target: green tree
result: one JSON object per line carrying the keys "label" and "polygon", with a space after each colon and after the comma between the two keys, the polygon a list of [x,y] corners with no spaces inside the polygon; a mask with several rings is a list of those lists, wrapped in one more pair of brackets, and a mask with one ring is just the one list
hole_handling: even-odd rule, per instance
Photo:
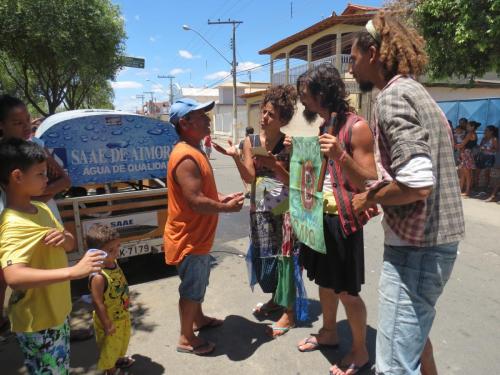
{"label": "green tree", "polygon": [[[41,114],[45,116],[56,112],[57,108],[65,103],[68,108],[79,108],[89,101],[87,96],[92,96],[92,88],[105,87],[102,82],[113,78],[121,65],[121,58],[124,48],[125,30],[119,8],[107,0],[0,0],[0,66],[28,102]],[[46,106],[39,105],[41,97],[46,102]]]}
{"label": "green tree", "polygon": [[109,81],[106,79],[96,79],[90,76],[87,80],[83,79],[80,79],[77,84],[68,86],[67,94],[64,103],[66,109],[90,108],[113,109],[114,92]]}
{"label": "green tree", "polygon": [[483,76],[486,72],[495,71],[500,74],[500,0],[393,0],[385,2],[386,7],[395,12],[408,23],[415,26],[426,40],[426,47],[429,57],[428,72],[432,78],[459,77],[472,79]]}

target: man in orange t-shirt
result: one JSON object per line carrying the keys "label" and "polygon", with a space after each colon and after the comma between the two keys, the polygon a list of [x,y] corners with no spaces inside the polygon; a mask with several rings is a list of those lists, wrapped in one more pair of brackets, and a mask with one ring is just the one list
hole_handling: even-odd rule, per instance
{"label": "man in orange t-shirt", "polygon": [[210,134],[210,120],[206,113],[214,107],[214,102],[201,104],[191,99],[185,98],[175,102],[170,109],[170,121],[175,127],[180,139],[172,151],[169,159],[167,176],[168,198],[168,216],[165,228],[164,238],[166,263],[177,267],[181,282],[179,289],[179,306],[181,325],[180,337],[177,347],[177,352],[205,355],[211,353],[215,348],[215,344],[196,336],[195,331],[205,328],[220,326],[224,321],[205,316],[202,310],[202,305],[210,273],[210,252],[215,236],[219,212],[237,212],[241,210],[244,200],[244,193],[236,193],[225,196],[220,195],[217,191],[213,171],[206,155],[201,149],[200,144],[203,138]]}

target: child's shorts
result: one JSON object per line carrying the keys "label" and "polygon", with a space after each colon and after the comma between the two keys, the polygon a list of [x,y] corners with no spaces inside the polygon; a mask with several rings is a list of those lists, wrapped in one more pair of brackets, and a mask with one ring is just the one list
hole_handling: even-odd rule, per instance
{"label": "child's shorts", "polygon": [[109,336],[106,336],[103,327],[102,327],[98,317],[94,315],[94,327],[97,345],[99,349],[99,358],[97,366],[99,370],[107,370],[115,367],[116,362],[119,358],[124,357],[127,351],[131,332],[131,324],[130,319],[124,319],[112,322],[116,328],[116,332]]}
{"label": "child's shorts", "polygon": [[178,273],[182,282],[179,287],[179,293],[181,298],[187,299],[195,302],[202,303],[205,295],[206,289],[209,283],[210,269],[210,263],[211,257],[208,253],[201,255],[187,255],[177,267]]}
{"label": "child's shorts", "polygon": [[65,375],[69,374],[70,360],[70,328],[68,318],[62,325],[44,330],[35,332],[24,332],[16,334],[18,340],[25,359],[24,363],[30,374],[42,374]]}

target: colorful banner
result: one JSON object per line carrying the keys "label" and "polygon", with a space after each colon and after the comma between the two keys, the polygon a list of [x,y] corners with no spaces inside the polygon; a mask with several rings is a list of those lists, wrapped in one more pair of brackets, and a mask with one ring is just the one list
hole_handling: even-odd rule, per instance
{"label": "colorful banner", "polygon": [[290,167],[290,211],[293,229],[300,242],[317,251],[324,254],[326,253],[326,248],[324,240],[323,223],[323,193],[316,191],[322,162],[319,144],[317,137],[293,137],[293,150]]}

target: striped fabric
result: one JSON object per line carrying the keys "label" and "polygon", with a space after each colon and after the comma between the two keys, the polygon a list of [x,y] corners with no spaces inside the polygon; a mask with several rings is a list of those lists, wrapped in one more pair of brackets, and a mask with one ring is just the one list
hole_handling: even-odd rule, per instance
{"label": "striped fabric", "polygon": [[[344,234],[347,236],[361,229],[372,216],[369,212],[373,211],[366,211],[360,216],[355,215],[352,206],[352,199],[354,195],[360,192],[354,185],[350,183],[340,164],[330,159],[328,165],[328,169],[330,174],[332,183],[333,192],[337,205],[339,217]],[[362,117],[352,113],[348,113],[347,118],[344,124],[334,132],[337,137],[348,154],[353,157],[351,142],[352,134],[352,129],[355,124],[360,121],[365,121]],[[324,124],[320,129],[320,134],[325,132]],[[372,213],[376,213],[375,209]]]}

